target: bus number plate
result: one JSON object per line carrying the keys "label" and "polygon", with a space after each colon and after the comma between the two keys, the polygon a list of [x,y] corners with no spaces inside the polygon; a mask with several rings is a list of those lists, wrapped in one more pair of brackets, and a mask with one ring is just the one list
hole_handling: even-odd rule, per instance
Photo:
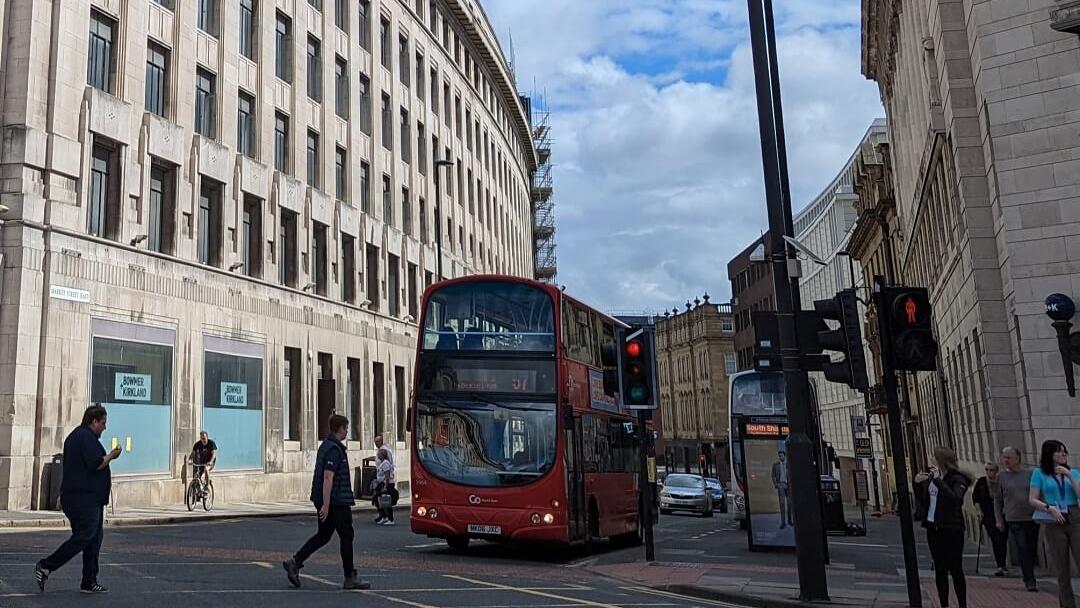
{"label": "bus number plate", "polygon": [[501,535],[501,526],[496,526],[488,525],[468,524],[468,532],[472,534],[497,535]]}

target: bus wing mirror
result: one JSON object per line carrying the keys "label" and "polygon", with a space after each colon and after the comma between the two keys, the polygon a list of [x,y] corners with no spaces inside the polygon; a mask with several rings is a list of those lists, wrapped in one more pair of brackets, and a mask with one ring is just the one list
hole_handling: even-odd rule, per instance
{"label": "bus wing mirror", "polygon": [[406,431],[412,433],[413,431],[413,425],[415,408],[412,407],[407,408],[406,425]]}

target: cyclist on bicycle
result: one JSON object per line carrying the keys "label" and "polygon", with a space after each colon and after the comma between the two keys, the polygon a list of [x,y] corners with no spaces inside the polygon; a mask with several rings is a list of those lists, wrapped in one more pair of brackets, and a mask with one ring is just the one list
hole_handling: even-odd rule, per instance
{"label": "cyclist on bicycle", "polygon": [[206,431],[201,431],[199,440],[194,444],[191,454],[191,460],[194,466],[196,475],[203,477],[206,484],[210,485],[210,471],[212,471],[216,462],[217,450],[218,449],[216,443],[210,439]]}

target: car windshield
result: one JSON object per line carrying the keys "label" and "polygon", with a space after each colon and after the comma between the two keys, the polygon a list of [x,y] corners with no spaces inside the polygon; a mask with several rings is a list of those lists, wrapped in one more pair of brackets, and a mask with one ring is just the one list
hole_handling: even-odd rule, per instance
{"label": "car windshield", "polygon": [[690,475],[669,475],[665,481],[664,485],[671,487],[701,488],[702,484],[702,478]]}
{"label": "car windshield", "polygon": [[416,453],[424,468],[433,475],[445,481],[480,487],[502,487],[526,484],[539,478],[553,467],[556,455],[556,409],[554,401],[522,400],[498,401],[479,394],[466,398],[443,398],[429,394],[417,398]]}

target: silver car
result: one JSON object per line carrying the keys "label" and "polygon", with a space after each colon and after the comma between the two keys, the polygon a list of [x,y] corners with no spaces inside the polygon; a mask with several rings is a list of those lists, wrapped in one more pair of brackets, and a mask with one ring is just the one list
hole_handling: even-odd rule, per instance
{"label": "silver car", "polygon": [[699,513],[705,517],[713,517],[713,501],[703,476],[688,474],[670,474],[664,481],[664,485],[660,495],[660,513],[669,515],[675,511],[688,511]]}

